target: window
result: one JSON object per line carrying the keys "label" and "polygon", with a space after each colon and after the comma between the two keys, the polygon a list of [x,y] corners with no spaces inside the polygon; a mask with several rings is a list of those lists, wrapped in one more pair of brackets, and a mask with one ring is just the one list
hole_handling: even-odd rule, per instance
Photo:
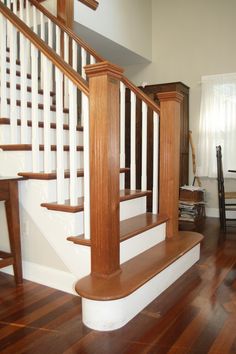
{"label": "window", "polygon": [[236,73],[232,74],[227,74],[202,77],[202,91],[200,117],[199,127],[199,131],[197,167],[197,175],[204,177],[216,177],[216,145],[222,145],[224,176],[227,177],[236,177],[228,172],[229,169],[236,169]]}

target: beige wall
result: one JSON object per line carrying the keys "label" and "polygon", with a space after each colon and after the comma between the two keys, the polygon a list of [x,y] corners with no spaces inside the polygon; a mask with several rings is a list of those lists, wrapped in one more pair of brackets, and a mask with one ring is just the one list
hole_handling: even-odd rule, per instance
{"label": "beige wall", "polygon": [[[190,128],[193,132],[194,141],[196,142],[198,137],[198,128],[200,105],[201,88],[200,81],[202,75],[206,75],[231,72],[236,72],[236,47],[235,43],[236,27],[236,0],[152,0],[152,23],[153,63],[145,67],[138,66],[134,67],[128,67],[126,71],[129,77],[139,84],[146,82],[150,84],[165,82],[182,81],[190,87]],[[213,208],[217,208],[216,185],[215,181],[207,180],[206,185],[208,193],[208,207]]]}
{"label": "beige wall", "polygon": [[95,12],[91,10],[78,1],[75,1],[74,6],[74,17],[75,21],[115,42],[124,47],[148,59],[151,59],[151,20],[152,0],[99,0],[99,6]]}

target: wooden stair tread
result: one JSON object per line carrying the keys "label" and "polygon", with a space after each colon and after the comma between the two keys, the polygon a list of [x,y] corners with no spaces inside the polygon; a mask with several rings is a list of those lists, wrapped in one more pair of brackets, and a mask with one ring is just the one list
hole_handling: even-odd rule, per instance
{"label": "wooden stair tread", "polygon": [[[68,212],[73,212],[71,213],[79,212],[84,210],[84,198],[82,197],[83,198],[78,198],[77,205],[75,206],[71,206],[70,204],[70,200],[66,200],[64,204],[58,204],[57,202],[47,203],[42,203],[40,206],[45,207],[49,210],[59,211]],[[130,190],[126,189],[128,190],[121,190],[120,193],[120,202],[132,199],[150,195],[152,191],[146,191],[134,190]]]}
{"label": "wooden stair tread", "polygon": [[[0,149],[4,151],[32,151],[32,144],[11,144],[7,145],[0,145]],[[51,151],[57,151],[57,146],[55,145],[51,145]],[[41,144],[39,146],[39,151],[44,151],[44,146],[45,145]],[[69,151],[69,145],[64,145],[64,151]],[[83,146],[77,146],[77,151],[83,151]]]}
{"label": "wooden stair tread", "polygon": [[[56,171],[54,171],[49,173],[41,172],[36,173],[32,172],[21,172],[17,174],[28,179],[47,180],[52,180],[56,179],[57,173],[56,175]],[[77,172],[77,177],[84,177],[84,170],[82,169],[78,169]],[[65,170],[64,173],[64,178],[70,178],[70,172],[69,170]],[[125,173],[129,171],[129,169],[127,168],[121,168],[120,171],[120,173]]]}
{"label": "wooden stair tread", "polygon": [[121,271],[110,277],[106,278],[93,275],[86,276],[77,282],[75,288],[78,294],[82,297],[89,299],[101,301],[116,300],[128,296],[162,271],[202,241],[203,237],[202,235],[194,232],[181,231],[177,236],[164,241],[126,262],[121,265]]}
{"label": "wooden stair tread", "polygon": [[[0,118],[0,125],[10,125],[10,118]],[[40,128],[44,128],[44,123],[43,121],[39,121],[38,123],[38,127]],[[63,124],[63,130],[69,130],[69,124]],[[50,123],[50,128],[52,129],[56,129],[56,123]],[[27,125],[28,127],[32,127],[32,122],[31,120],[27,120]],[[83,127],[78,125],[77,126],[77,131],[83,131]],[[20,126],[21,126],[21,119],[17,119],[17,125]]]}
{"label": "wooden stair tread", "polygon": [[[139,234],[157,226],[167,221],[168,217],[164,215],[158,215],[150,213],[145,213],[134,217],[124,220],[120,222],[120,240],[121,242],[126,240]],[[84,234],[77,236],[71,236],[67,238],[68,241],[72,241],[73,243],[78,244],[89,246],[91,246],[91,242],[90,239],[86,239],[84,238]]]}
{"label": "wooden stair tread", "polygon": [[[50,107],[50,111],[55,112],[56,112],[56,107],[55,105],[51,105]],[[42,110],[44,109],[44,105],[42,103],[38,103],[38,109]],[[63,113],[67,114],[69,113],[69,109],[67,108],[63,108]],[[20,107],[21,106],[21,102],[20,100],[16,100],[16,106]],[[32,103],[28,101],[27,104],[27,108],[32,108]],[[7,100],[7,104],[11,105],[11,101],[8,97]]]}

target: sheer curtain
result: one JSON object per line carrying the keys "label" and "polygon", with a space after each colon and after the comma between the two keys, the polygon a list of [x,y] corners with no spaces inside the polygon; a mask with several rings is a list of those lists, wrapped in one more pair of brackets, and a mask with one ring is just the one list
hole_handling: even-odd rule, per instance
{"label": "sheer curtain", "polygon": [[199,136],[197,152],[197,176],[216,177],[216,145],[222,145],[224,176],[236,178],[236,174],[232,174],[228,173],[228,169],[236,169],[236,73],[227,74],[202,77],[202,91],[200,117],[199,128]]}

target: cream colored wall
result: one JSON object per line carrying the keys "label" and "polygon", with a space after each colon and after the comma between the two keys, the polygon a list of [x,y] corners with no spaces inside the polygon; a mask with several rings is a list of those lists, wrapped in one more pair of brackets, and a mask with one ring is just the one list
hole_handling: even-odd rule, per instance
{"label": "cream colored wall", "polygon": [[[145,67],[139,66],[127,68],[126,74],[138,84],[145,82],[150,84],[166,82],[182,81],[190,87],[190,128],[193,132],[193,140],[197,143],[201,90],[200,80],[202,75],[206,75],[231,72],[236,72],[236,47],[235,43],[236,25],[236,0],[152,0],[152,29],[153,41],[152,39],[153,63]],[[203,182],[207,190],[208,204],[209,208],[217,208],[216,181],[212,180],[208,180]],[[190,173],[190,181],[192,181],[192,173]]]}
{"label": "cream colored wall", "polygon": [[136,53],[148,59],[151,59],[151,30],[152,32],[151,23],[151,0],[100,0],[99,5],[96,11],[93,11],[78,1],[74,2],[74,20],[87,27]]}

